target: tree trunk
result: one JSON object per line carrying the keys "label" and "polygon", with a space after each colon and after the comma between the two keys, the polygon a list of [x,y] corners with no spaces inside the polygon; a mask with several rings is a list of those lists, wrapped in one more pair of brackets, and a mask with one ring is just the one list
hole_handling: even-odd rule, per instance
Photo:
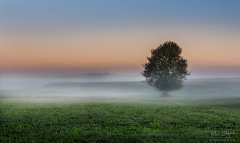
{"label": "tree trunk", "polygon": [[169,97],[168,91],[164,91],[162,95],[160,96],[165,97]]}

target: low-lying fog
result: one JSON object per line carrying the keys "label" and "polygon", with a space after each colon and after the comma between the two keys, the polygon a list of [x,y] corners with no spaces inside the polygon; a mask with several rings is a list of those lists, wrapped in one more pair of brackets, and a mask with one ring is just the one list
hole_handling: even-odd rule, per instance
{"label": "low-lying fog", "polygon": [[[47,102],[49,97],[50,98],[58,100],[60,97],[64,97],[64,100],[68,98],[77,97],[91,97],[98,98],[104,97],[111,98],[153,98],[160,97],[162,93],[147,85],[141,82],[145,78],[138,76],[133,76],[103,77],[93,76],[91,77],[27,77],[0,77],[0,86],[1,96],[21,99],[22,98],[31,98],[36,100],[45,99]],[[240,78],[226,78],[212,79],[189,79],[184,83],[184,87],[180,90],[168,93],[174,98],[195,98],[199,99],[208,98],[227,98],[240,97]]]}

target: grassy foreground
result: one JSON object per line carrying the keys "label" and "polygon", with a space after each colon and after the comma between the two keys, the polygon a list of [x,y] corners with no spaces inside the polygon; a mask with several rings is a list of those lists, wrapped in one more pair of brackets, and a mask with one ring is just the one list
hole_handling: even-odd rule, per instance
{"label": "grassy foreground", "polygon": [[205,100],[167,99],[161,99],[157,98],[147,99],[97,99],[77,98],[72,102],[54,102],[48,103],[28,102],[21,102],[6,98],[2,98],[0,106],[1,113],[0,116],[0,142],[186,142],[221,142],[228,141],[239,142],[240,132],[240,98],[231,99]]}

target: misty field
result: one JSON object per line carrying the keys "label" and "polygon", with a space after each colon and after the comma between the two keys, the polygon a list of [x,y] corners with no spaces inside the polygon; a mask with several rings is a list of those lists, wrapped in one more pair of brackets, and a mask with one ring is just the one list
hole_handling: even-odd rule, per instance
{"label": "misty field", "polygon": [[173,92],[169,93],[173,96],[169,98],[160,98],[161,93],[139,82],[90,82],[86,83],[70,82],[66,82],[45,84],[46,90],[2,90],[0,93],[0,117],[1,121],[0,128],[0,142],[213,142],[218,141],[222,142],[226,141],[239,142],[240,130],[240,100],[239,96],[240,90],[240,84],[239,79],[216,79],[214,80],[189,80],[181,91]]}
{"label": "misty field", "polygon": [[20,102],[14,101],[5,98],[1,100],[1,134],[0,141],[3,142],[88,142],[207,142],[211,140],[229,140],[239,142],[240,120],[240,116],[239,112],[240,106],[240,98],[229,99],[199,100],[165,99],[140,99],[136,100],[114,99],[97,99],[93,98],[75,99],[76,102],[72,103],[61,102],[49,103]]}

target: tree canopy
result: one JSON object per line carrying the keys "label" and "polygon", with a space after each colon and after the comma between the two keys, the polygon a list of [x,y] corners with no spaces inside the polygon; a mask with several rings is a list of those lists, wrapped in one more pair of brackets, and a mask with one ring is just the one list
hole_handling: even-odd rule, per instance
{"label": "tree canopy", "polygon": [[145,70],[141,73],[146,79],[144,82],[160,91],[163,91],[163,96],[168,96],[168,91],[173,91],[181,89],[183,85],[184,80],[186,80],[186,76],[190,75],[190,74],[187,69],[188,65],[187,60],[180,56],[182,52],[182,48],[179,47],[176,43],[171,41],[167,41],[161,45],[156,48],[151,50],[151,56],[147,58],[148,62],[143,65],[144,69]]}

